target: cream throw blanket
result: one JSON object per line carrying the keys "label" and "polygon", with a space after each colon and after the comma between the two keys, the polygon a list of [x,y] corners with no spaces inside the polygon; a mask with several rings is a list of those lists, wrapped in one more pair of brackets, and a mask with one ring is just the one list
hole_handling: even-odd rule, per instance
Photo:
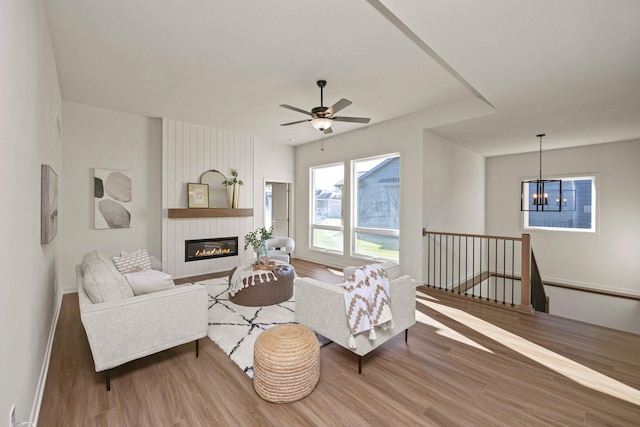
{"label": "cream throw blanket", "polygon": [[361,267],[357,267],[349,279],[344,283],[345,291],[344,296],[347,315],[351,332],[349,347],[355,350],[356,344],[354,336],[362,332],[369,331],[369,340],[376,340],[375,327],[393,328],[393,323],[390,304],[389,282],[384,269],[378,263]]}
{"label": "cream throw blanket", "polygon": [[272,271],[266,270],[253,270],[253,261],[247,261],[237,267],[231,278],[229,292],[230,297],[233,297],[236,293],[249,286],[254,286],[259,283],[261,284],[278,281],[278,280]]}

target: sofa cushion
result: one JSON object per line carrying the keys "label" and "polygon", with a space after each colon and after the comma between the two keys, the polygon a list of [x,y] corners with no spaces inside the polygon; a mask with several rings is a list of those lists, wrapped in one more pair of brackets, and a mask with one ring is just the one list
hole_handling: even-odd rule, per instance
{"label": "sofa cushion", "polygon": [[175,287],[175,285],[170,274],[155,270],[148,270],[137,272],[124,274],[124,275],[129,284],[135,296],[170,289]]}
{"label": "sofa cushion", "polygon": [[132,297],[133,293],[127,281],[124,277],[116,268],[112,261],[104,255],[96,251],[88,252],[82,260],[84,288],[90,300],[94,303],[108,302],[125,298]]}
{"label": "sofa cushion", "polygon": [[123,252],[121,256],[112,258],[114,263],[119,272],[123,274],[128,273],[134,273],[134,272],[151,270],[151,261],[147,251],[147,249],[140,249],[132,253]]}

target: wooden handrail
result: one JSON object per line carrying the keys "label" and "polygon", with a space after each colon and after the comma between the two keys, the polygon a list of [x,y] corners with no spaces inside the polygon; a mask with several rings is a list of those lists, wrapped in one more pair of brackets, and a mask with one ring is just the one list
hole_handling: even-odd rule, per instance
{"label": "wooden handrail", "polygon": [[482,238],[494,240],[495,239],[513,241],[522,241],[522,237],[499,236],[487,235],[470,234],[441,232],[433,231],[429,231],[423,228],[422,231],[422,235],[423,237],[429,234],[435,234],[447,236],[472,237],[478,238]]}
{"label": "wooden handrail", "polygon": [[582,292],[591,293],[607,296],[628,299],[633,300],[640,301],[640,295],[627,294],[618,292],[611,291],[580,286],[548,281],[543,280],[543,284],[546,286],[558,287]]}

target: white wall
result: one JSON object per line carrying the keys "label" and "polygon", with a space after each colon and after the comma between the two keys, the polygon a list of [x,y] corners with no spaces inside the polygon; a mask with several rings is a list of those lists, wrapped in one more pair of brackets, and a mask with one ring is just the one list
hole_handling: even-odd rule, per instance
{"label": "white wall", "polygon": [[[75,268],[86,252],[97,249],[113,257],[122,250],[131,251],[142,248],[148,249],[151,254],[161,258],[161,231],[162,151],[161,120],[108,110],[65,101],[63,105],[64,120],[63,127],[63,174],[65,178],[62,187],[61,226],[63,259],[62,264],[62,286],[67,290],[75,290]],[[133,204],[131,229],[94,229],[94,203],[93,186],[94,168],[121,169],[131,171]]]}
{"label": "white wall", "polygon": [[[294,183],[295,173],[295,148],[289,145],[256,141],[254,147],[254,190],[254,228],[261,227],[264,223],[264,184],[268,181],[292,183],[292,190],[290,193],[290,199],[294,199],[295,189],[296,187]],[[294,230],[295,224],[295,211],[291,218],[290,230]]]}
{"label": "white wall", "polygon": [[[530,230],[532,246],[544,280],[561,282],[631,294],[640,295],[640,220],[640,200],[637,196],[640,185],[640,170],[637,163],[640,158],[640,140],[634,140],[558,150],[543,151],[543,177],[597,175],[597,233],[581,233],[535,230]],[[518,235],[525,231],[522,227],[522,214],[519,209],[521,180],[536,177],[539,165],[538,152],[524,154],[487,158],[487,234]],[[546,287],[550,298],[550,313],[624,330],[640,333],[640,302],[620,299],[581,295],[575,292]]]}
{"label": "white wall", "polygon": [[60,296],[53,288],[60,277],[61,232],[48,244],[40,245],[40,195],[41,163],[50,164],[59,177],[58,185],[64,180],[61,165],[61,141],[56,125],[56,116],[61,113],[61,99],[54,56],[44,9],[43,2],[34,0],[5,0],[0,3],[0,198],[0,268],[2,272],[0,312],[0,338],[3,344],[0,353],[0,418],[5,426],[11,405],[16,404],[17,421],[35,420],[44,379],[47,346]]}
{"label": "white wall", "polygon": [[477,234],[483,234],[485,225],[485,158],[428,131],[424,131],[424,180],[423,221],[424,227],[431,231]]}

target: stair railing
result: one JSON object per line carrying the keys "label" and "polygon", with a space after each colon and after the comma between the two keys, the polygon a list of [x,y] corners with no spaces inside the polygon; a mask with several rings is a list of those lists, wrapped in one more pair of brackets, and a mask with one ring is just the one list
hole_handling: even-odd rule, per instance
{"label": "stair railing", "polygon": [[524,234],[520,237],[512,237],[436,232],[423,229],[426,260],[426,286],[441,289],[487,302],[508,306],[531,313],[531,255],[530,234]]}

